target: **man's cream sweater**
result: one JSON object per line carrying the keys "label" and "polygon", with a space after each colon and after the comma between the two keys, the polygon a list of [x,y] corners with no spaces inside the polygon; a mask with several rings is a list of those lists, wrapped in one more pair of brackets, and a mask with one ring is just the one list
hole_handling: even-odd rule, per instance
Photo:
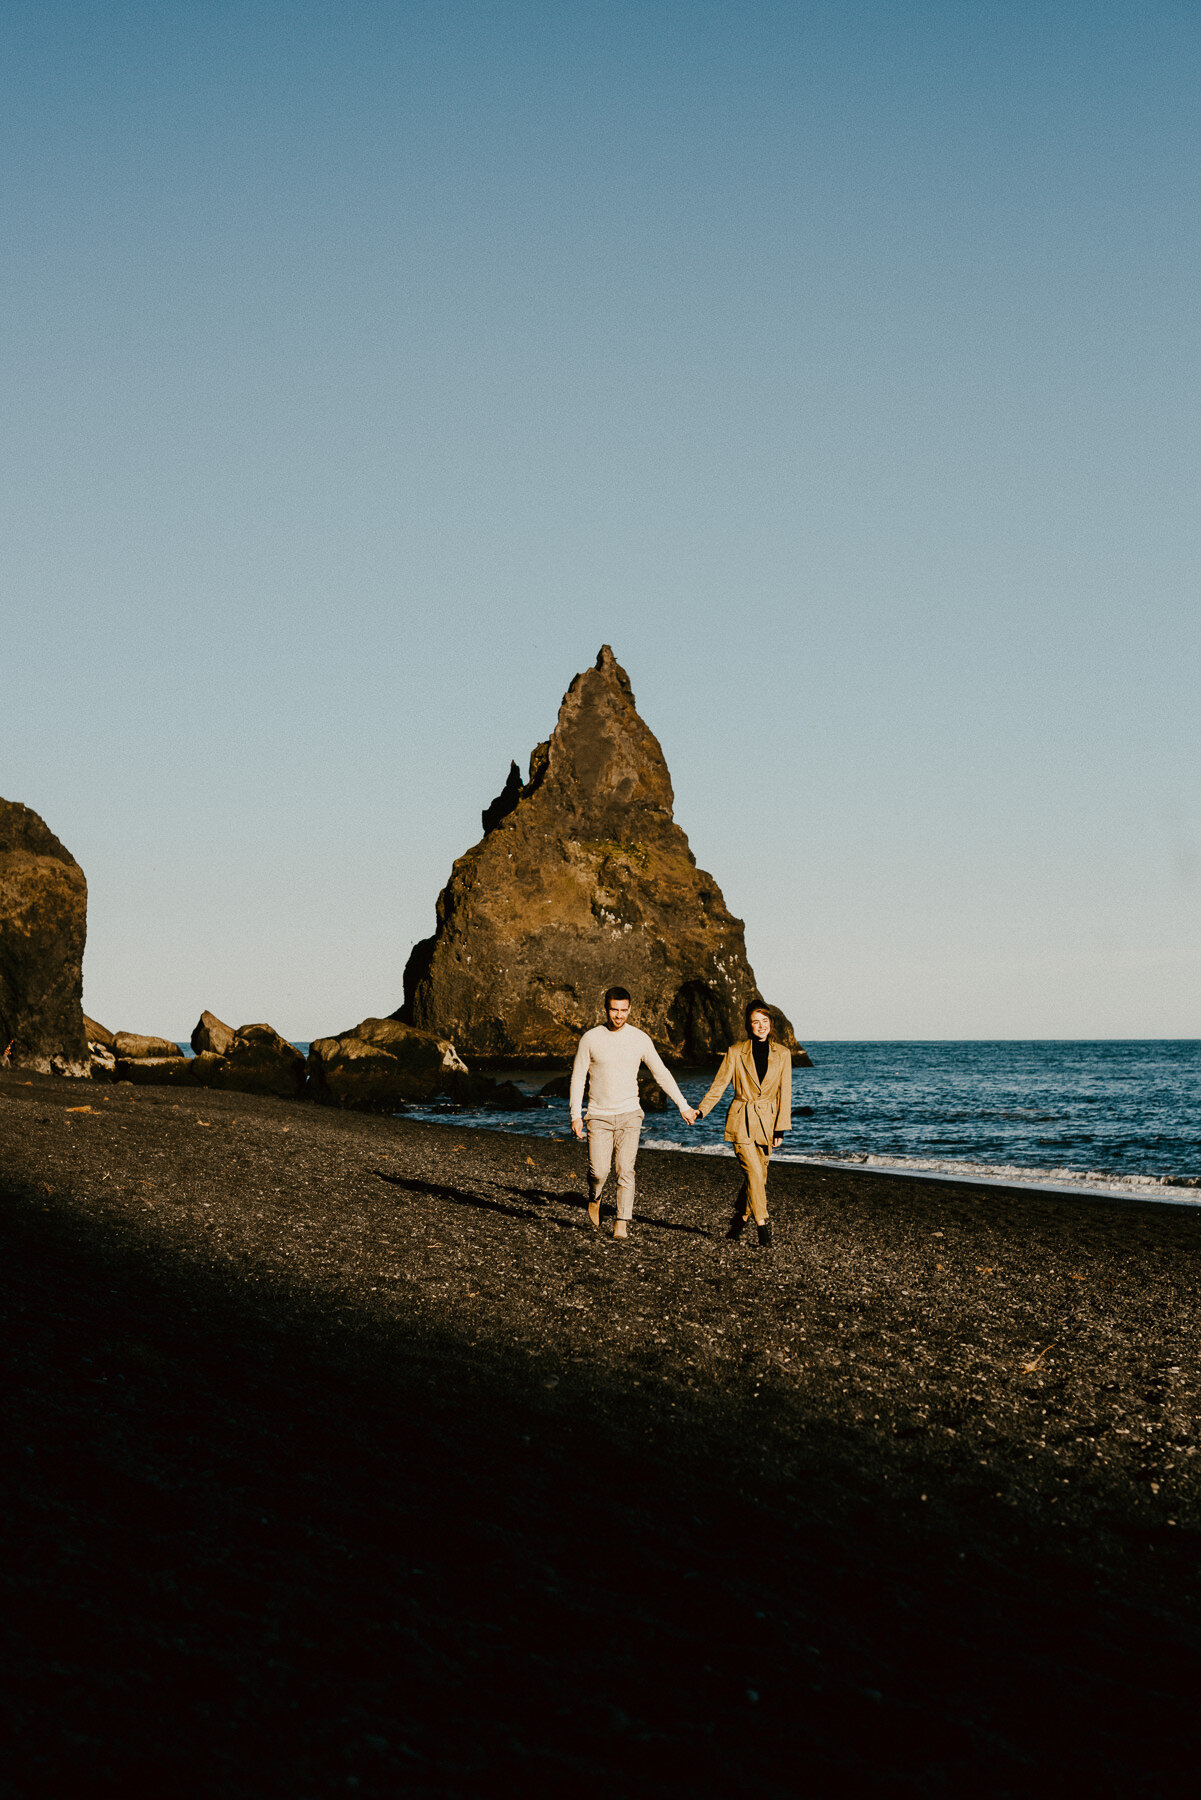
{"label": "man's cream sweater", "polygon": [[658,1084],[683,1112],[689,1105],[646,1033],[627,1023],[617,1030],[603,1024],[586,1031],[581,1038],[573,1066],[570,1085],[570,1107],[572,1121],[582,1119],[585,1079],[589,1085],[588,1117],[611,1117],[639,1110],[638,1071],[644,1061]]}

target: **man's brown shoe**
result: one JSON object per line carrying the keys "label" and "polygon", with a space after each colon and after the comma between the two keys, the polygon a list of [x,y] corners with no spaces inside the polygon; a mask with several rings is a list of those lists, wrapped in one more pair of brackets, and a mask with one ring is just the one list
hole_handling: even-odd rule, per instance
{"label": "man's brown shoe", "polygon": [[615,1223],[613,1235],[615,1239],[626,1239],[628,1236],[628,1226],[625,1220],[618,1218]]}
{"label": "man's brown shoe", "polygon": [[599,1200],[590,1201],[587,1209],[589,1218],[591,1225],[595,1228],[599,1228],[600,1220],[600,1209]]}

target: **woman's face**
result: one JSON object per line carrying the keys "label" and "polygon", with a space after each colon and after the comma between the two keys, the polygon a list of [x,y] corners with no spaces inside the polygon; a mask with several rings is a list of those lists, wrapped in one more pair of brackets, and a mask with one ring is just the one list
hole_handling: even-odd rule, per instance
{"label": "woman's face", "polygon": [[753,1036],[760,1041],[766,1040],[769,1036],[771,1031],[771,1022],[770,1015],[762,1011],[754,1011],[750,1017],[750,1029]]}

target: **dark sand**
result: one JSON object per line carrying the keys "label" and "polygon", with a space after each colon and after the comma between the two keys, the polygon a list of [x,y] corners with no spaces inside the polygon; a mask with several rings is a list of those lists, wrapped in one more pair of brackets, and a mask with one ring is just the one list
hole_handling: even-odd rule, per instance
{"label": "dark sand", "polygon": [[9,1364],[4,1795],[481,1795],[1192,1795],[1201,1751],[1200,1519],[1195,1443],[1201,1217],[1190,1210],[776,1167],[771,1182],[777,1249],[723,1242],[736,1170],[723,1159],[643,1151],[636,1226],[626,1246],[589,1230],[576,1145],[364,1117],[245,1097],[0,1077],[4,1306]]}

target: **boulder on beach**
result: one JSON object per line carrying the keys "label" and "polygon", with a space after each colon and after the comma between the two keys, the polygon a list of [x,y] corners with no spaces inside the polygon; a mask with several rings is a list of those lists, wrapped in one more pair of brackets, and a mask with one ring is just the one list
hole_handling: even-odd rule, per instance
{"label": "boulder on beach", "polygon": [[179,1053],[174,1056],[140,1056],[130,1057],[118,1056],[115,1060],[115,1079],[143,1085],[194,1085],[192,1061]]}
{"label": "boulder on beach", "polygon": [[348,1032],[312,1042],[307,1067],[312,1098],[346,1106],[382,1109],[407,1103],[428,1101],[454,1078],[469,1074],[450,1041],[393,1019],[368,1018]]}
{"label": "boulder on beach", "polygon": [[[142,1085],[193,1085],[192,1062],[185,1057],[177,1042],[159,1036],[120,1031],[110,1036],[111,1054],[116,1061],[110,1078]],[[94,1065],[93,1073],[104,1076],[104,1067]]]}
{"label": "boulder on beach", "polygon": [[119,1060],[183,1058],[183,1052],[177,1042],[156,1036],[120,1031],[114,1035],[111,1046]]}
{"label": "boulder on beach", "polygon": [[202,1012],[199,1020],[192,1032],[190,1040],[191,1046],[196,1055],[208,1052],[222,1057],[230,1050],[237,1035],[236,1031],[207,1010]]}
{"label": "boulder on beach", "polygon": [[[673,819],[673,789],[662,749],[636,710],[628,676],[605,645],[594,666],[576,677],[565,695],[552,737],[532,752],[529,780],[521,786],[512,769],[501,793],[484,814],[485,836],[457,860],[437,904],[437,931],[414,948],[404,974],[405,1001],[395,1016],[431,1035],[450,1038],[468,1058],[543,1062],[572,1056],[582,1030],[600,1021],[605,988],[625,985],[635,998],[634,1018],[668,1057],[689,1062],[710,1061],[744,1033],[742,1010],[758,989],[746,952],[742,922],[730,915],[715,879],[697,866],[686,836]],[[776,1012],[778,1036],[796,1054],[798,1050],[789,1021]]]}
{"label": "boulder on beach", "polygon": [[[192,1063],[193,1079],[205,1087],[297,1098],[303,1093],[305,1084],[305,1058],[269,1024],[242,1025],[230,1035],[224,1051],[202,1048]],[[194,1045],[206,1018],[219,1029],[213,1036],[215,1042],[223,1041],[222,1034],[230,1029],[206,1013],[192,1036]]]}
{"label": "boulder on beach", "polygon": [[87,888],[82,869],[37,813],[19,803],[0,800],[0,1059],[35,1072],[87,1076],[89,1059],[82,1009],[82,962],[86,933]]}

